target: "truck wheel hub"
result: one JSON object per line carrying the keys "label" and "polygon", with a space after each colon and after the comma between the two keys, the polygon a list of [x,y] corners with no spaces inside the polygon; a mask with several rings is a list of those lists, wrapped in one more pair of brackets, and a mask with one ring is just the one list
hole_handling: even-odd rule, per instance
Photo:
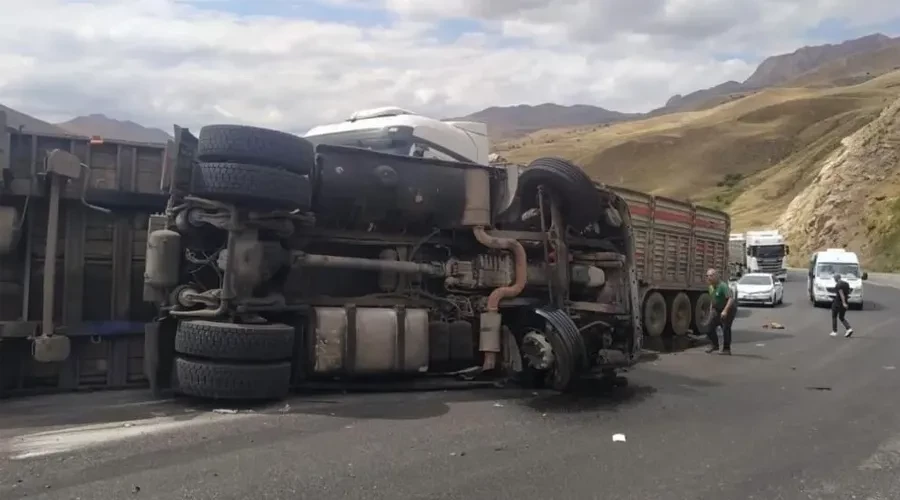
{"label": "truck wheel hub", "polygon": [[523,337],[522,346],[522,352],[523,356],[534,369],[544,370],[548,369],[554,364],[555,358],[551,344],[544,334],[535,330],[531,330]]}

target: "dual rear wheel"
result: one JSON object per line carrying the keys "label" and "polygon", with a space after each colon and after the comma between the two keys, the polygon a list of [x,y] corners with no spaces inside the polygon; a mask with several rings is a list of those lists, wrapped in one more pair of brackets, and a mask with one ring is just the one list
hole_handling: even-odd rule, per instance
{"label": "dual rear wheel", "polygon": [[648,293],[645,297],[642,310],[644,330],[647,335],[657,337],[667,334],[682,336],[692,332],[699,335],[704,335],[709,331],[711,318],[709,317],[710,297],[708,293],[690,294],[682,291],[674,292],[666,292],[654,290]]}
{"label": "dual rear wheel", "polygon": [[[315,166],[314,145],[300,137],[274,130],[236,125],[210,125],[202,128],[198,136],[197,163],[193,166],[190,195],[233,204],[242,208],[258,210],[296,210],[307,211],[311,209],[311,189],[310,176]],[[225,321],[187,320],[178,321],[175,339],[174,385],[177,391],[186,395],[211,399],[256,400],[281,399],[289,393],[296,329],[286,324],[239,324]]]}
{"label": "dual rear wheel", "polygon": [[201,128],[198,139],[197,163],[192,171],[191,194],[196,196],[256,209],[283,209],[307,211],[311,208],[311,189],[310,176],[315,166],[314,146],[308,141],[300,137],[278,131],[254,127],[235,125],[211,125]]}
{"label": "dual rear wheel", "polygon": [[202,320],[183,320],[178,323],[175,339],[176,355],[174,373],[176,388],[180,393],[191,396],[214,399],[248,400],[257,399],[280,399],[287,395],[290,387],[295,331],[293,327],[285,324],[240,324]]}

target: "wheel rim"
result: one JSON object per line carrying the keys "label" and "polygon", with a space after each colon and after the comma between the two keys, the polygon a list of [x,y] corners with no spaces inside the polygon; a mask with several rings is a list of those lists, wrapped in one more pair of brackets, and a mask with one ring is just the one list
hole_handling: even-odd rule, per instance
{"label": "wheel rim", "polygon": [[677,335],[686,335],[690,328],[692,317],[692,309],[689,297],[684,292],[679,292],[674,298],[672,304],[671,321],[673,332]]}
{"label": "wheel rim", "polygon": [[660,336],[664,331],[667,320],[667,308],[665,300],[659,292],[652,292],[647,298],[644,309],[644,321],[646,333],[651,336]]}

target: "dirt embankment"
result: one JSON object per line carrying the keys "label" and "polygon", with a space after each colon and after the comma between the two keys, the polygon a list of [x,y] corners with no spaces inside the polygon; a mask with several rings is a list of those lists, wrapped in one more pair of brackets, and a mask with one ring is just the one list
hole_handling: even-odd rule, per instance
{"label": "dirt embankment", "polygon": [[900,265],[900,181],[900,99],[896,99],[882,111],[878,117],[841,141],[841,145],[823,161],[817,175],[790,203],[776,223],[791,243],[795,264],[803,265],[811,252],[829,247],[844,247],[861,253],[863,260],[873,268],[892,269]]}

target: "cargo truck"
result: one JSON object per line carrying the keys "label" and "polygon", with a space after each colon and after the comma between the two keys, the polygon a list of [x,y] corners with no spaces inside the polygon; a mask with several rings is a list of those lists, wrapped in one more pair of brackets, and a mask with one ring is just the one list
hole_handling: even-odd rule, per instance
{"label": "cargo truck", "polygon": [[[672,200],[591,182],[579,168],[559,159],[541,158],[528,167],[488,165],[486,131],[482,124],[441,122],[409,112],[361,112],[348,122],[352,137],[321,133],[304,139],[274,131],[236,126],[204,127],[198,137],[177,127],[170,147],[70,138],[54,139],[12,132],[16,160],[0,203],[11,210],[16,236],[0,267],[9,277],[16,306],[6,308],[0,340],[0,392],[38,386],[80,388],[93,384],[116,388],[146,381],[153,388],[212,398],[279,398],[289,389],[323,381],[436,374],[517,381],[567,390],[580,376],[596,371],[613,384],[625,383],[615,372],[638,361],[645,327],[648,334],[701,332],[708,323],[704,278],[706,268],[725,270],[728,215]],[[71,152],[82,162],[82,176],[66,177],[59,201],[63,239],[56,251],[60,280],[41,275],[42,249],[52,245],[39,229],[51,224],[45,207],[54,205],[54,164],[72,160],[59,152]],[[33,293],[47,287],[55,292],[52,318],[40,313],[49,297]]]}
{"label": "cargo truck", "polygon": [[791,251],[783,235],[778,230],[770,229],[766,230],[748,231],[744,233],[733,233],[730,238],[731,244],[729,255],[729,261],[733,263],[738,275],[746,273],[768,273],[783,282],[787,280],[787,269],[786,260]]}

